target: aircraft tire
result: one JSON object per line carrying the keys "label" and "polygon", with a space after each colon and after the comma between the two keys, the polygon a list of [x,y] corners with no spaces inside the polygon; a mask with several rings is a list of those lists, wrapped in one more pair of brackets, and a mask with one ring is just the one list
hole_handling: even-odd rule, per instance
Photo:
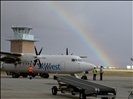
{"label": "aircraft tire", "polygon": [[48,73],[44,73],[40,75],[42,76],[41,77],[45,78],[49,78],[49,74]]}
{"label": "aircraft tire", "polygon": [[57,76],[54,75],[53,78],[55,80],[57,80]]}
{"label": "aircraft tire", "polygon": [[87,76],[82,76],[81,79],[87,80]]}
{"label": "aircraft tire", "polygon": [[58,90],[56,86],[53,86],[52,89],[52,93],[53,95],[57,95],[57,90]]}
{"label": "aircraft tire", "polygon": [[19,78],[21,76],[17,73],[12,73],[12,78]]}
{"label": "aircraft tire", "polygon": [[16,76],[14,72],[12,75],[12,78],[16,78]]}

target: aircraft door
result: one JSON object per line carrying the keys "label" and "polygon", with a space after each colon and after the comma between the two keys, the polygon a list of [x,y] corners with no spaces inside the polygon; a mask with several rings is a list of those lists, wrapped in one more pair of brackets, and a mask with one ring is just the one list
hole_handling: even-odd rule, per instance
{"label": "aircraft door", "polygon": [[62,61],[60,63],[60,69],[62,72],[66,72],[65,63],[66,62]]}

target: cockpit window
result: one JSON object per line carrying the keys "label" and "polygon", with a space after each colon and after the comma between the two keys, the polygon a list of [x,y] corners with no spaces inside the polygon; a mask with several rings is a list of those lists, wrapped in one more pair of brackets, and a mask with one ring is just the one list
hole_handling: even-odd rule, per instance
{"label": "cockpit window", "polygon": [[77,59],[72,59],[72,63],[73,62],[77,61]]}
{"label": "cockpit window", "polygon": [[72,62],[76,62],[77,61],[82,62],[82,59],[72,59]]}

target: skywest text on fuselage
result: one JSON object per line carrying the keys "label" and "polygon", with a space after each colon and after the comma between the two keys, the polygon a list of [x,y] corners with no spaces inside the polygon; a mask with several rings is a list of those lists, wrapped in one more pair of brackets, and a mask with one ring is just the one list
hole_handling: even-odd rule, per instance
{"label": "skywest text on fuselage", "polygon": [[40,66],[38,62],[37,65],[40,70],[41,69],[44,69],[45,71],[50,70],[60,70],[60,64],[55,65],[51,65],[51,63],[47,63],[41,64],[42,66],[40,69]]}

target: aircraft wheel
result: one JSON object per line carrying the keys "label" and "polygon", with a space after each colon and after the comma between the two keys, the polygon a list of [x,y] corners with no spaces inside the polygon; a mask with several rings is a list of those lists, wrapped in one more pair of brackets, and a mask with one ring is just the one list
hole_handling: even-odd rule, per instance
{"label": "aircraft wheel", "polygon": [[19,78],[21,76],[17,73],[13,73],[12,76],[12,78]]}
{"label": "aircraft wheel", "polygon": [[57,95],[57,90],[58,90],[56,86],[53,86],[52,89],[52,93],[53,95]]}
{"label": "aircraft wheel", "polygon": [[82,76],[81,79],[87,80],[87,76]]}
{"label": "aircraft wheel", "polygon": [[20,76],[20,74],[16,73],[16,78],[19,78]]}
{"label": "aircraft wheel", "polygon": [[44,73],[40,75],[42,76],[41,77],[45,78],[49,78],[49,74],[45,73]]}
{"label": "aircraft wheel", "polygon": [[16,74],[14,72],[12,75],[12,78],[16,78]]}
{"label": "aircraft wheel", "polygon": [[81,91],[79,97],[79,99],[86,99],[86,95],[85,95],[84,91]]}
{"label": "aircraft wheel", "polygon": [[55,80],[57,80],[57,76],[54,75],[53,78]]}

